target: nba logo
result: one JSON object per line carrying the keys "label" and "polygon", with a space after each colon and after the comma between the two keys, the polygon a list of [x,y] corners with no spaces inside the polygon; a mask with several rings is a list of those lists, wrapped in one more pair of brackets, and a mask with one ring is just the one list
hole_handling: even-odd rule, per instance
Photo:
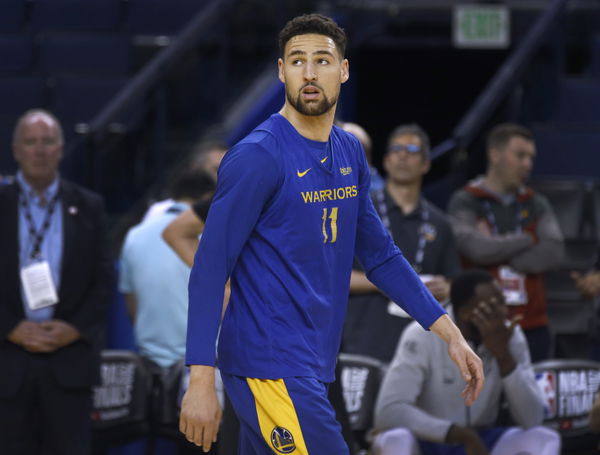
{"label": "nba logo", "polygon": [[544,398],[545,403],[544,406],[544,420],[552,419],[557,416],[557,392],[556,375],[554,371],[544,371],[536,373],[536,380]]}

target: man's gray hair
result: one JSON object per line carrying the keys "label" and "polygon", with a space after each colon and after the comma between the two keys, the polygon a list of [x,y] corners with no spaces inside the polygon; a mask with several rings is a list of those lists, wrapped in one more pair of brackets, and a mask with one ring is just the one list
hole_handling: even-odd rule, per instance
{"label": "man's gray hair", "polygon": [[64,145],[64,136],[62,127],[60,122],[56,116],[50,112],[46,110],[39,108],[34,108],[36,109],[31,109],[22,114],[17,121],[13,132],[12,143],[13,146],[17,145],[17,139],[20,133],[22,127],[24,123],[28,118],[36,116],[41,116],[48,117],[56,126],[59,140],[61,145]]}

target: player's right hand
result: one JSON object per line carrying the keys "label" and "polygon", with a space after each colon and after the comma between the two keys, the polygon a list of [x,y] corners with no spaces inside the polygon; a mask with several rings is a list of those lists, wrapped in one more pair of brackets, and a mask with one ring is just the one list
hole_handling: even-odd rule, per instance
{"label": "player's right hand", "polygon": [[222,410],[218,402],[214,382],[214,368],[201,365],[193,365],[190,377],[190,384],[183,398],[180,416],[179,430],[185,435],[187,440],[203,448],[203,452],[208,452],[217,439],[217,434],[221,420],[222,414]]}

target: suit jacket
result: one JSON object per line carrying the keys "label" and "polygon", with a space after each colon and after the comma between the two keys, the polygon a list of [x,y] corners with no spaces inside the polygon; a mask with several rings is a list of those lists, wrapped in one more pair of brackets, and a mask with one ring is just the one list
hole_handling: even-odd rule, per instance
{"label": "suit jacket", "polygon": [[21,347],[7,340],[7,336],[25,316],[21,294],[19,268],[18,203],[18,189],[16,183],[0,187],[0,367],[3,371],[0,375],[0,397],[9,397],[15,394],[27,371],[29,356],[47,356],[52,371],[58,383],[64,387],[89,387],[99,382],[99,353],[104,336],[106,311],[113,292],[113,265],[108,253],[105,216],[102,199],[97,195],[61,178],[59,189],[63,220],[63,249],[60,287],[57,291],[59,299],[54,312],[54,318],[63,320],[75,326],[82,335],[79,340],[50,354],[30,354]]}

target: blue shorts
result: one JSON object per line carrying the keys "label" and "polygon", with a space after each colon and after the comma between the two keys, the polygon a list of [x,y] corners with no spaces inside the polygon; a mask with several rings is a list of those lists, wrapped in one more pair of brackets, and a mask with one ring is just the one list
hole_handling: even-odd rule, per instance
{"label": "blue shorts", "polygon": [[263,455],[282,454],[305,455],[349,455],[349,450],[342,436],[340,424],[336,420],[334,411],[328,399],[326,384],[309,377],[294,377],[274,380],[247,378],[221,373],[225,390],[240,421],[240,431],[238,455]]}

